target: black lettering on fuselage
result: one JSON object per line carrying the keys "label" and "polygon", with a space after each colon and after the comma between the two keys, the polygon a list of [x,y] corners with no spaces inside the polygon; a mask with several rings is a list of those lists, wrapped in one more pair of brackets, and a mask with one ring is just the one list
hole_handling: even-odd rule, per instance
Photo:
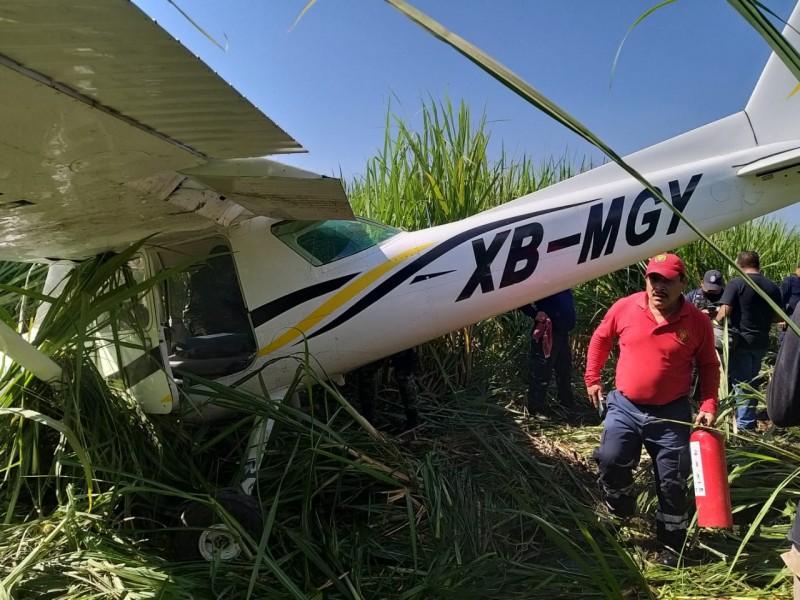
{"label": "black lettering on fuselage", "polygon": [[637,246],[642,244],[652,238],[656,231],[661,213],[661,208],[656,208],[646,211],[641,218],[641,223],[647,227],[641,232],[637,232],[637,226],[639,223],[639,213],[644,203],[648,200],[653,200],[655,205],[661,204],[661,201],[648,189],[644,189],[636,198],[633,203],[627,220],[626,229],[626,241],[631,246]]}
{"label": "black lettering on fuselage", "polygon": [[625,196],[614,198],[611,202],[607,219],[603,220],[603,203],[591,206],[585,234],[578,264],[584,263],[588,257],[591,249],[591,259],[597,259],[605,248],[604,254],[607,255],[613,252],[620,226]]}
{"label": "black lettering on fuselage", "polygon": [[[684,191],[681,195],[679,180],[669,182],[669,185],[672,203],[679,212],[683,212],[696,188],[703,174],[701,173],[692,176]],[[680,222],[680,217],[673,213],[670,223],[667,230],[667,235],[675,233]]]}
{"label": "black lettering on fuselage", "polygon": [[[578,264],[613,252],[620,228],[625,196],[612,199],[607,216],[604,220],[604,203],[596,204],[590,207],[582,248],[578,260]],[[653,238],[657,231],[661,213],[664,209],[654,193],[645,187],[635,198],[628,213],[625,229],[625,240],[629,246],[634,247],[643,244]],[[682,214],[702,177],[702,173],[692,176],[682,193],[678,179],[668,182],[672,205]],[[675,234],[680,222],[680,216],[673,213],[665,235]],[[653,207],[645,209],[645,205],[648,200],[653,200]],[[655,191],[661,192],[660,188],[654,188]]]}
{"label": "black lettering on fuselage", "polygon": [[[540,223],[532,223],[515,228],[511,245],[499,288],[503,288],[520,282],[530,277],[536,268],[539,258],[539,246],[543,240],[544,230]],[[521,264],[521,268],[516,268]]]}
{"label": "black lettering on fuselage", "polygon": [[483,294],[494,290],[494,286],[491,273],[491,264],[496,257],[509,234],[510,230],[497,232],[488,249],[485,246],[483,239],[477,239],[472,241],[472,245],[476,264],[475,270],[456,300],[456,302],[466,299],[472,296],[479,285]]}
{"label": "black lettering on fuselage", "polygon": [[[590,207],[578,264],[613,253],[621,227],[625,201],[624,195],[610,200],[608,213],[604,214],[605,203],[599,202]],[[519,283],[531,277],[538,265],[540,254],[539,247],[544,239],[544,227],[539,223],[530,223],[515,228],[499,285],[500,289]],[[645,187],[634,199],[625,224],[625,242],[632,247],[639,246],[653,238],[657,231],[661,213],[664,208],[655,193]],[[482,238],[473,240],[472,245],[475,261],[475,269],[457,298],[456,302],[470,298],[479,287],[484,294],[495,290],[491,267],[512,230],[498,231],[487,248]],[[681,214],[688,204],[701,178],[703,173],[692,176],[682,193],[679,180],[668,182],[672,203]],[[580,234],[574,234],[551,242],[547,252],[555,252],[566,243],[566,247],[579,244]],[[665,235],[675,234],[681,218],[673,213]],[[652,207],[645,204],[652,200]],[[660,188],[653,188],[660,194]]]}

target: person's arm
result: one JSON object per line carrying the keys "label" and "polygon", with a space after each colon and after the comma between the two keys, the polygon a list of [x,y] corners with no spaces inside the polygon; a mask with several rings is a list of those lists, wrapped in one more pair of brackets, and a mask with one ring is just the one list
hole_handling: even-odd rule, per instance
{"label": "person's arm", "polygon": [[617,330],[617,302],[609,310],[600,324],[593,334],[588,347],[586,367],[584,378],[589,399],[596,408],[603,394],[602,386],[601,371],[611,351],[614,341],[618,335]]}
{"label": "person's arm", "polygon": [[721,304],[717,312],[716,318],[717,322],[722,322],[732,311],[731,305],[725,304]]}
{"label": "person's arm", "polygon": [[[786,277],[782,282],[780,286],[781,302],[781,306],[784,311],[788,311],[791,294],[791,281],[789,277]],[[782,318],[777,321],[779,329],[786,330],[787,324]]]}
{"label": "person's arm", "polygon": [[695,424],[713,425],[717,412],[717,402],[720,379],[720,364],[715,348],[714,332],[710,320],[702,319],[700,323],[703,333],[702,339],[695,357],[700,387],[700,405],[698,413],[695,419]]}
{"label": "person's arm", "polygon": [[[776,426],[783,427],[800,425],[800,339],[792,329],[787,329],[782,345],[778,353],[772,377],[767,388],[767,411],[770,419]],[[800,311],[796,310],[792,316],[792,321],[800,327]]]}
{"label": "person's arm", "polygon": [[738,295],[740,279],[734,278],[725,288],[719,302],[720,305],[718,311],[717,309],[716,321],[721,323],[730,316],[733,310],[733,306],[738,302]]}
{"label": "person's arm", "polygon": [[[769,295],[773,301],[778,306],[785,311],[787,310],[787,305],[788,304],[784,303],[783,297],[780,291],[773,288],[773,293]],[[774,323],[782,323],[784,320],[782,316],[778,313],[774,311],[772,321]]]}

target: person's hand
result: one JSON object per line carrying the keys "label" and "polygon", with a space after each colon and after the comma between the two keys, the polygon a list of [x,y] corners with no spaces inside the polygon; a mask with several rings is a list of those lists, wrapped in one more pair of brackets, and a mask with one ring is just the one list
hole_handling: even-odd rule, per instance
{"label": "person's hand", "polygon": [[603,402],[603,393],[601,384],[595,384],[587,387],[587,393],[591,402],[595,408],[598,408],[599,402]]}
{"label": "person's hand", "polygon": [[779,329],[785,331],[787,330],[787,324],[785,321],[781,321],[777,323],[778,330]]}
{"label": "person's hand", "polygon": [[716,417],[714,413],[706,411],[699,411],[695,419],[694,424],[697,425],[704,425],[710,427],[714,424]]}

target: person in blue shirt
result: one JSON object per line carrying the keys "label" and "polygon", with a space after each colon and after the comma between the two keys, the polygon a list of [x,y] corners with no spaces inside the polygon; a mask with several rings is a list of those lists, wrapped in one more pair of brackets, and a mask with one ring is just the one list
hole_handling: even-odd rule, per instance
{"label": "person in blue shirt", "polygon": [[692,290],[685,296],[686,300],[693,304],[713,321],[716,317],[716,315],[724,289],[724,281],[721,272],[717,270],[708,270],[705,273],[700,287]]}
{"label": "person in blue shirt", "polygon": [[[569,334],[576,324],[576,312],[573,293],[570,288],[519,308],[523,313],[534,320],[530,340],[530,361],[529,386],[527,396],[527,406],[530,414],[546,412],[548,388],[554,373],[556,382],[558,400],[561,405],[568,408],[575,407],[575,401],[571,385],[572,373],[572,364],[571,347]],[[548,318],[552,326],[548,334],[544,332],[546,322]],[[539,324],[541,336],[534,334]]]}
{"label": "person in blue shirt", "polygon": [[[791,317],[800,299],[800,262],[797,266],[795,273],[785,278],[781,284],[780,289],[783,302],[783,308],[787,315]],[[782,346],[787,326],[785,322],[781,322],[778,326],[778,349]]]}

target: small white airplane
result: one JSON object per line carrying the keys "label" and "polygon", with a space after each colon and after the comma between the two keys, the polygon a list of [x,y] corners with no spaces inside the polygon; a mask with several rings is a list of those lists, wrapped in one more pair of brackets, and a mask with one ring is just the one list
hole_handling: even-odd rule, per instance
{"label": "small white airplane", "polygon": [[[355,218],[339,182],[259,157],[302,150],[299,145],[142,12],[126,0],[78,0],[55,2],[3,1],[0,14],[0,260],[52,262],[46,290],[55,296],[74,262],[148,239],[131,267],[142,280],[188,259],[203,259],[222,244],[232,258],[247,324],[244,346],[215,353],[213,339],[200,359],[179,351],[186,340],[183,307],[187,278],[173,277],[146,296],[145,338],[137,349],[120,343],[98,354],[104,374],[121,380],[148,413],[217,414],[205,393],[196,399],[183,373],[196,373],[230,386],[258,369],[262,377],[245,379],[242,387],[260,395],[264,381],[272,399],[281,399],[295,374],[297,362],[279,358],[302,355],[307,344],[320,376],[337,377],[360,366],[694,240],[697,236],[648,190],[613,163],[464,220],[412,233]],[[708,235],[784,207],[800,199],[800,95],[796,79],[773,53],[745,110],[625,158],[684,213]],[[6,354],[44,380],[59,380],[60,368],[8,327],[0,331]],[[800,48],[800,8],[796,8],[783,35]]]}

